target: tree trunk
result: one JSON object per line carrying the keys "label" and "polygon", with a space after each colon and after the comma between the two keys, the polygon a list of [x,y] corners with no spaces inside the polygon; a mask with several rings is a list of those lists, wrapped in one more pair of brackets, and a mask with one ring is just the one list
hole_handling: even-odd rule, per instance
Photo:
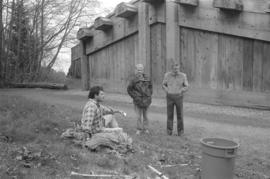
{"label": "tree trunk", "polygon": [[0,0],[0,85],[1,85],[3,78],[4,63],[3,62],[3,20],[2,16],[3,12],[3,0]]}
{"label": "tree trunk", "polygon": [[18,88],[39,88],[54,89],[61,89],[66,90],[68,88],[67,85],[58,83],[11,83],[7,84],[11,87]]}
{"label": "tree trunk", "polygon": [[40,50],[39,58],[38,62],[41,66],[42,58],[43,60],[44,49],[43,44],[44,46],[44,7],[45,9],[44,5],[44,1],[46,0],[42,0],[41,3],[41,19],[40,34],[40,40],[41,38],[40,47],[41,47]]}

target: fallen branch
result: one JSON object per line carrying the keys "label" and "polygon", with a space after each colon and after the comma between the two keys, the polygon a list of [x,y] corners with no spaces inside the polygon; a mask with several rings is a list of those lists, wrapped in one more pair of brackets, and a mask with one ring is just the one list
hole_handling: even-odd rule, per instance
{"label": "fallen branch", "polygon": [[149,168],[161,178],[164,179],[169,179],[169,178],[159,171],[150,165],[148,165]]}
{"label": "fallen branch", "polygon": [[39,88],[54,89],[59,89],[66,90],[67,88],[68,87],[64,84],[56,83],[9,83],[8,85],[9,87],[18,88]]}
{"label": "fallen branch", "polygon": [[176,164],[172,165],[160,165],[161,168],[167,168],[181,166],[182,167],[189,166],[189,164]]}

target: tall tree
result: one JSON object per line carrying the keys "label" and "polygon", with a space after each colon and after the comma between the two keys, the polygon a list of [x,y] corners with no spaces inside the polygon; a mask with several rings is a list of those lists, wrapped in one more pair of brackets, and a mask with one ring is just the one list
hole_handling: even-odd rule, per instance
{"label": "tall tree", "polygon": [[78,26],[80,21],[88,20],[96,14],[95,9],[98,5],[98,0],[27,0],[0,0],[0,77],[5,79],[7,81],[18,80],[22,81],[26,79],[29,80],[34,80],[38,75],[42,65],[45,65],[47,69],[51,69],[57,60],[60,51],[74,36],[74,29]]}
{"label": "tall tree", "polygon": [[3,44],[2,46],[3,42],[3,16],[2,18],[3,12],[3,0],[0,0],[0,84],[3,77],[2,75],[3,73],[3,61],[2,63],[3,59],[2,55],[3,53]]}

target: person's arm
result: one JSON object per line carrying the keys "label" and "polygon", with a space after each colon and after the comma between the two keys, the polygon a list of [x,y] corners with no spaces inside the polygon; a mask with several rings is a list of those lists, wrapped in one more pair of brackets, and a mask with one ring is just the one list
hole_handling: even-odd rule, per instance
{"label": "person's arm", "polygon": [[152,79],[149,79],[149,87],[151,95],[153,94],[153,86]]}
{"label": "person's arm", "polygon": [[126,113],[120,110],[117,110],[113,108],[108,106],[100,105],[100,108],[103,115],[112,114],[119,113],[123,115],[124,116],[126,116]]}
{"label": "person's arm", "polygon": [[184,75],[184,79],[182,91],[185,92],[187,91],[189,86],[187,78],[185,74]]}
{"label": "person's arm", "polygon": [[167,93],[168,92],[167,79],[167,75],[168,77],[167,72],[164,76],[163,83],[162,81],[162,86],[163,90]]}
{"label": "person's arm", "polygon": [[134,83],[132,79],[129,83],[128,88],[127,86],[127,91],[130,97],[133,98],[135,97],[134,90]]}

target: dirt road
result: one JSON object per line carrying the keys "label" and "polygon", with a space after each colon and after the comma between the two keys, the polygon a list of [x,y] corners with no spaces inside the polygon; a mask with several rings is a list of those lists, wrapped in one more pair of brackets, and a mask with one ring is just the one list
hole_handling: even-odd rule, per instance
{"label": "dirt road", "polygon": [[[188,138],[199,146],[199,139],[206,137],[221,137],[235,140],[240,143],[239,157],[237,161],[239,168],[250,168],[248,166],[254,170],[254,164],[256,171],[265,175],[270,175],[270,126],[270,111],[257,110],[244,108],[238,108],[223,106],[213,106],[200,104],[184,103],[184,109],[185,137]],[[2,89],[0,91],[0,95],[8,95],[23,96],[30,99],[39,101],[53,105],[64,105],[68,107],[71,107],[77,110],[81,110],[86,101],[87,92],[83,92],[74,90],[68,91],[57,91],[38,89]],[[150,120],[150,125],[157,126],[165,136],[166,116],[165,99],[154,99],[151,107],[149,116]],[[131,101],[127,96],[116,94],[107,94],[107,104],[126,111],[128,115],[127,120],[136,121]],[[130,131],[131,133],[135,133],[135,126],[134,131]],[[158,129],[153,127],[152,131]]]}

